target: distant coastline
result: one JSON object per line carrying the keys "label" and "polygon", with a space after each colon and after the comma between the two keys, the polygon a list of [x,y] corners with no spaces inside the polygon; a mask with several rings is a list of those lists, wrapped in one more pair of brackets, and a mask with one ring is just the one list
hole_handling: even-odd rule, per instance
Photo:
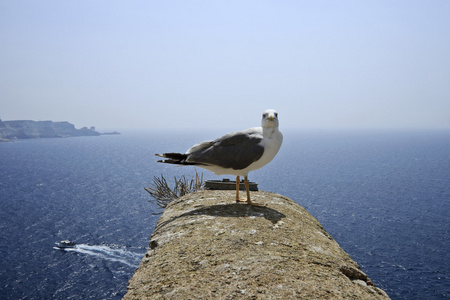
{"label": "distant coastline", "polygon": [[0,142],[7,142],[19,139],[42,138],[58,138],[67,137],[88,136],[111,135],[120,135],[120,133],[115,131],[113,132],[99,133],[94,126],[89,127],[83,127],[77,130],[74,125],[66,121],[59,122],[47,121],[18,120],[6,121],[0,120]]}

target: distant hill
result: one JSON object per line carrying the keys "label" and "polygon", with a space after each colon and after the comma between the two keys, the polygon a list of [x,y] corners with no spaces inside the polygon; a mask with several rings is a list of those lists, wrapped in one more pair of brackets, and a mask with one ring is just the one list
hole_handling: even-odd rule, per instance
{"label": "distant hill", "polygon": [[[4,121],[0,120],[0,141],[8,141],[18,139],[41,138],[73,137],[80,136],[99,136],[101,134],[95,130],[95,127],[76,129],[74,125],[65,121],[61,122],[45,121],[18,120],[10,121]],[[118,132],[113,134],[119,134]]]}

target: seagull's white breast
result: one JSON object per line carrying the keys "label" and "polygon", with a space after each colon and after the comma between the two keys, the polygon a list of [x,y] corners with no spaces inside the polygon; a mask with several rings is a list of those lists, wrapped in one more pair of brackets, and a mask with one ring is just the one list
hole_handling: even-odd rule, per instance
{"label": "seagull's white breast", "polygon": [[271,162],[278,152],[282,144],[283,138],[283,134],[276,128],[271,129],[264,129],[262,144],[264,148],[264,152],[261,158],[250,165],[246,168],[242,170],[243,174],[240,176],[247,176],[248,172],[256,170],[262,167]]}

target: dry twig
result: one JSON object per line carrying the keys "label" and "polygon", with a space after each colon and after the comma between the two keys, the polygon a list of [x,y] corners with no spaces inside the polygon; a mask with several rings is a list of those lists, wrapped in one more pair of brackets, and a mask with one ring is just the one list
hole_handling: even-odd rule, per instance
{"label": "dry twig", "polygon": [[[168,204],[175,199],[190,193],[200,190],[204,188],[203,174],[199,175],[196,170],[195,177],[189,180],[183,175],[180,179],[174,178],[174,187],[175,188],[171,189],[167,181],[162,174],[161,177],[153,177],[153,184],[150,184],[150,187],[144,189],[150,194],[153,199],[149,201],[153,201],[156,202],[157,206],[162,209],[165,209]],[[160,214],[163,212],[155,213],[156,214]]]}

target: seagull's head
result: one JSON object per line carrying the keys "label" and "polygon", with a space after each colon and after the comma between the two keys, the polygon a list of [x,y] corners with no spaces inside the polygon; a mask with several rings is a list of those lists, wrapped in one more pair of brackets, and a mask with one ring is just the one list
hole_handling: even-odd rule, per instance
{"label": "seagull's head", "polygon": [[278,115],[278,114],[275,110],[271,109],[268,109],[263,113],[262,118],[261,126],[264,128],[275,128],[279,126]]}

